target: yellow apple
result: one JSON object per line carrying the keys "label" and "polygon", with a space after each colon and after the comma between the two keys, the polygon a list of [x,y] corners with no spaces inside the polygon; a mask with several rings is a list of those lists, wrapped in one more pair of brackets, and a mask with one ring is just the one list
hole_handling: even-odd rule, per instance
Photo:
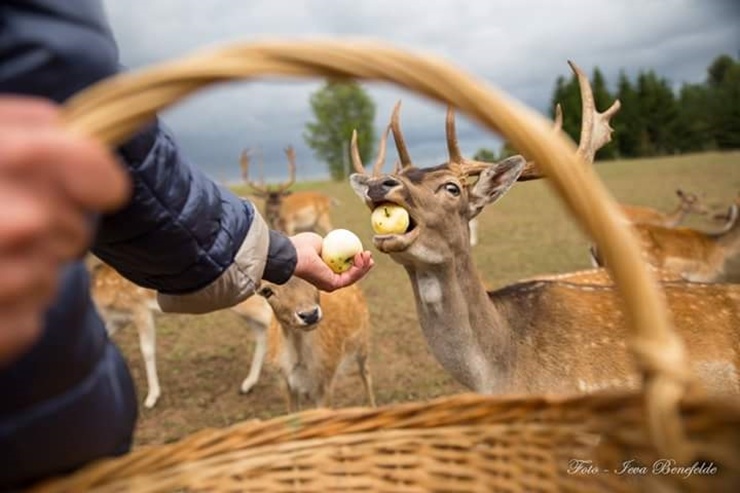
{"label": "yellow apple", "polygon": [[323,239],[321,255],[324,262],[336,273],[342,273],[349,269],[352,265],[355,255],[363,251],[363,247],[359,238],[351,231],[344,229],[335,229],[328,233]]}
{"label": "yellow apple", "polygon": [[401,234],[405,233],[410,223],[409,213],[402,207],[392,203],[386,203],[378,206],[374,209],[371,215],[371,222],[373,230],[376,234]]}

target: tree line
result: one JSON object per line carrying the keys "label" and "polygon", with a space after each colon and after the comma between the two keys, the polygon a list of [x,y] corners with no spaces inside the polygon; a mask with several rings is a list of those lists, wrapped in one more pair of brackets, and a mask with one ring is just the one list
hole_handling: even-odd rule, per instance
{"label": "tree line", "polygon": [[[727,54],[715,58],[708,67],[705,82],[698,84],[683,84],[676,92],[669,81],[652,70],[641,71],[631,80],[624,71],[620,72],[614,92],[609,91],[605,77],[597,66],[590,77],[597,109],[604,110],[617,98],[622,102],[621,108],[611,121],[614,132],[612,142],[598,152],[597,159],[633,158],[715,150],[740,149],[740,63]],[[581,124],[581,100],[576,75],[566,78],[562,76],[557,78],[551,100],[550,118],[554,118],[554,108],[558,102],[563,108],[563,129],[575,142],[579,139]],[[489,149],[479,149],[475,158],[482,160],[495,160],[516,153],[506,142],[498,154]]]}
{"label": "tree line", "polygon": [[[605,159],[645,157],[713,150],[740,149],[740,62],[729,55],[722,55],[715,58],[708,67],[705,81],[699,84],[684,84],[676,91],[667,78],[659,76],[654,70],[640,71],[633,80],[622,70],[619,75],[614,92],[610,91],[602,71],[597,67],[593,70],[591,81],[597,109],[604,110],[617,98],[623,105],[611,122],[614,129],[613,141],[599,151],[596,158]],[[352,172],[349,151],[349,143],[353,129],[357,129],[360,155],[366,164],[371,157],[377,137],[373,124],[376,111],[375,103],[364,88],[356,82],[329,81],[309,98],[314,120],[306,123],[304,139],[317,158],[325,162],[332,179],[342,180]],[[560,103],[564,110],[563,129],[574,141],[578,141],[581,124],[581,103],[577,78],[573,75],[568,78],[561,76],[556,79],[551,101],[550,117],[554,117],[555,104]],[[492,161],[516,153],[506,142],[498,152],[488,148],[480,148],[475,155],[477,160]]]}

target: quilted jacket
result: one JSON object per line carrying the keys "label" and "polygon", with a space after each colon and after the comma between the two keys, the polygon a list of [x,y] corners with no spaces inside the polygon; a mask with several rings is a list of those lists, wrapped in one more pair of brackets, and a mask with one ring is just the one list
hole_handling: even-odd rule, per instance
{"label": "quilted jacket", "polygon": [[[131,176],[134,192],[130,203],[117,213],[99,218],[93,252],[135,283],[157,290],[163,311],[198,313],[228,307],[252,295],[261,278],[279,283],[287,281],[295,266],[295,250],[287,238],[270,230],[253,206],[210,180],[181,153],[175,140],[157,120],[117,150]],[[137,399],[126,364],[107,334],[89,295],[89,277],[82,262],[72,262],[64,269],[58,298],[46,315],[44,333],[36,345],[9,366],[0,367],[0,489],[9,489],[49,475],[72,470],[96,458],[124,453],[129,449],[137,414]],[[0,0],[0,95],[19,94],[40,96],[61,102],[99,80],[120,71],[117,49],[100,3],[95,0]]]}

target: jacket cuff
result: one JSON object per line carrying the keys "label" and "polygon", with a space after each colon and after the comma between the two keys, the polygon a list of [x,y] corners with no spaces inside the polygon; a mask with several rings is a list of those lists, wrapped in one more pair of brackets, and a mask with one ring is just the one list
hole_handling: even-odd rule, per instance
{"label": "jacket cuff", "polygon": [[195,292],[184,294],[173,294],[157,293],[158,304],[163,312],[174,313],[202,314],[230,307],[235,305],[254,294],[262,278],[271,244],[270,239],[271,235],[267,224],[255,209],[252,221],[243,243],[236,254],[233,263],[214,281],[205,287]]}
{"label": "jacket cuff", "polygon": [[269,250],[267,260],[262,279],[277,284],[283,284],[287,282],[294,272],[297,261],[297,256],[295,247],[288,237],[274,230],[269,230]]}

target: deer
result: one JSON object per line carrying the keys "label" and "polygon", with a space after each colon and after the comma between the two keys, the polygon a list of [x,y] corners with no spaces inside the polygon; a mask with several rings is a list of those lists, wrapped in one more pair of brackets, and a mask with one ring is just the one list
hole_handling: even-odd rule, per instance
{"label": "deer", "polygon": [[144,406],[150,409],[155,406],[161,394],[156,362],[156,344],[155,313],[160,312],[154,291],[138,286],[123,277],[107,264],[93,255],[89,255],[84,259],[91,278],[91,297],[105,324],[109,337],[128,324],[135,325],[139,340],[139,346],[145,366],[147,385],[147,394],[144,401]]}
{"label": "deer", "polygon": [[285,181],[271,188],[263,183],[257,183],[249,179],[249,171],[250,161],[248,148],[242,151],[240,161],[242,176],[243,180],[252,190],[257,197],[265,200],[265,218],[271,229],[282,231],[291,236],[302,231],[314,231],[325,234],[333,229],[330,217],[331,206],[338,203],[335,199],[319,192],[311,191],[290,192],[290,187],[294,184],[296,168],[294,150],[290,145],[284,151],[288,160],[289,178]]}
{"label": "deer", "polygon": [[[161,395],[161,391],[156,362],[156,337],[155,314],[161,313],[156,300],[156,292],[139,286],[127,280],[110,266],[93,255],[87,255],[86,264],[91,276],[91,295],[98,311],[105,322],[107,332],[111,336],[123,327],[130,324],[137,330],[140,350],[144,361],[147,384],[147,394],[144,401],[144,406],[149,409],[155,407]],[[255,295],[231,308],[250,329],[254,335],[255,347],[248,375],[239,387],[242,393],[249,393],[259,380],[267,351],[268,328],[272,320],[272,310],[263,298]]]}
{"label": "deer", "polygon": [[331,407],[333,403],[333,385],[342,368],[352,361],[356,363],[369,405],[375,408],[376,404],[367,358],[369,345],[370,323],[367,302],[360,288],[355,284],[330,293],[320,291],[308,282],[293,275],[283,286],[263,281],[257,293],[272,307],[274,317],[269,329],[268,348],[269,359],[279,368],[285,385],[287,409],[288,413],[300,410],[304,400],[315,407]]}
{"label": "deer", "polygon": [[[491,164],[463,158],[457,141],[453,109],[448,107],[446,121],[447,161],[432,167],[419,168],[412,163],[398,120],[400,101],[395,107],[384,137],[391,131],[402,164],[400,173],[382,174],[385,157],[385,138],[381,139],[371,175],[366,172],[357,149],[357,133],[351,137],[351,155],[355,172],[350,177],[350,186],[370,210],[389,202],[405,208],[411,217],[406,232],[372,236],[373,246],[403,267],[411,284],[419,325],[432,354],[453,378],[468,388],[481,393],[587,393],[609,388],[636,388],[641,380],[626,344],[629,329],[614,286],[554,279],[519,282],[488,292],[475,265],[469,243],[469,221],[486,206],[499,200],[518,182],[546,177],[535,164],[518,155]],[[737,393],[740,352],[740,286],[663,281],[662,285],[678,331],[686,344],[693,367],[712,391]],[[583,125],[577,153],[584,162],[591,162],[596,151],[611,140],[610,118],[619,108],[618,100],[603,113],[597,112],[593,98],[583,100]]]}
{"label": "deer", "polygon": [[[730,207],[726,224],[721,231],[714,233],[705,232],[690,228],[670,228],[646,224],[633,224],[632,226],[640,241],[645,260],[656,268],[675,274],[685,281],[710,283],[719,280],[725,272],[726,263],[740,253],[740,221],[738,211],[740,207],[740,195]],[[600,265],[605,264],[597,249],[592,248],[591,252],[594,262]]]}
{"label": "deer", "polygon": [[674,228],[679,226],[686,218],[690,214],[704,215],[708,214],[708,210],[697,195],[693,193],[688,193],[678,188],[675,192],[679,199],[677,206],[670,212],[666,213],[650,207],[636,205],[620,204],[622,212],[626,217],[627,221],[633,224],[646,224],[668,228]]}

